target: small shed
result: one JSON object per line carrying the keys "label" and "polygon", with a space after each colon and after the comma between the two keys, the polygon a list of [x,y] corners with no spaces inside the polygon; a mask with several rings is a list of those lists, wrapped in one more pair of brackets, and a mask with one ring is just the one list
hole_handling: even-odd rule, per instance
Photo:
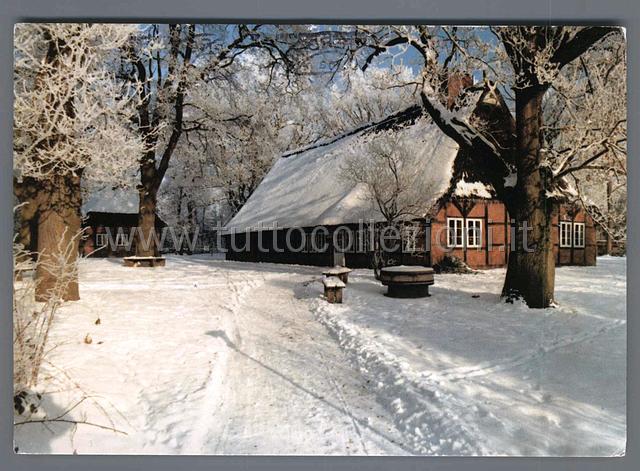
{"label": "small shed", "polygon": [[[134,255],[136,251],[136,240],[135,236],[138,225],[138,192],[133,188],[113,188],[107,187],[90,193],[86,198],[82,207],[83,223],[86,233],[81,245],[81,251],[85,256],[106,257],[122,257]],[[160,232],[167,226],[156,213],[156,231]]]}

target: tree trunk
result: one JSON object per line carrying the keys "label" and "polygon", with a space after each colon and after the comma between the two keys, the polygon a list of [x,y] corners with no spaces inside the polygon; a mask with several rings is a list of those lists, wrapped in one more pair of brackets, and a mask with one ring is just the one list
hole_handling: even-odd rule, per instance
{"label": "tree trunk", "polygon": [[38,215],[37,245],[39,256],[39,262],[36,268],[36,301],[47,301],[53,296],[59,295],[62,300],[67,301],[80,300],[76,265],[78,256],[81,225],[80,210],[81,206],[80,175],[53,176],[43,186],[41,193],[43,204]]}
{"label": "tree trunk", "polygon": [[[22,245],[25,251],[31,254],[31,258],[35,259],[37,248],[37,231],[39,204],[39,183],[35,180],[31,178],[25,178],[19,182],[14,178],[13,184],[14,194],[20,206],[15,212],[14,217],[14,230],[17,235],[15,242]],[[29,255],[25,255],[25,259],[30,258]],[[17,260],[19,262],[24,260]]]}
{"label": "tree trunk", "polygon": [[[546,88],[538,86],[516,89],[516,141],[518,181],[514,195],[506,204],[511,217],[515,219],[517,225],[516,240],[511,252],[502,294],[509,300],[522,298],[530,308],[546,308],[552,304],[554,297],[555,264],[551,234],[553,205],[547,198],[546,192],[550,185],[552,177],[549,170],[541,166],[542,128],[542,101]],[[525,235],[522,229],[524,222],[529,229]]]}
{"label": "tree trunk", "polygon": [[158,256],[159,252],[156,241],[155,224],[155,216],[157,203],[156,198],[156,190],[152,188],[148,189],[143,186],[139,193],[139,226],[136,234],[137,238],[136,249],[136,255],[141,257],[152,256]]}
{"label": "tree trunk", "polygon": [[155,151],[151,150],[145,155],[145,159],[141,164],[140,168],[141,172],[141,183],[138,188],[139,192],[139,203],[138,226],[136,233],[136,256],[145,257],[159,255],[159,249],[156,242],[155,223],[157,203],[157,193],[159,185],[156,167],[155,166]]}

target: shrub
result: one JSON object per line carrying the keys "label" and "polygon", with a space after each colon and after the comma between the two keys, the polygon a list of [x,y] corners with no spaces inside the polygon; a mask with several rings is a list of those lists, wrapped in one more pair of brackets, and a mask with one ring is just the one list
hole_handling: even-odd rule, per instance
{"label": "shrub", "polygon": [[[33,394],[32,390],[37,384],[41,367],[48,352],[46,346],[49,333],[58,309],[62,304],[62,295],[77,273],[77,263],[69,262],[65,252],[74,249],[73,244],[61,251],[59,257],[48,258],[47,266],[43,266],[39,257],[35,262],[22,245],[13,243],[14,264],[13,269],[13,343],[14,365],[13,372],[14,394],[14,404],[17,413],[21,411],[25,397]],[[35,294],[38,281],[35,276],[35,271],[38,266],[56,275],[57,281],[50,291],[47,302],[35,302]]]}
{"label": "shrub", "polygon": [[449,255],[445,255],[438,263],[433,265],[434,271],[439,274],[442,273],[454,273],[461,274],[476,273],[465,262],[454,256]]}

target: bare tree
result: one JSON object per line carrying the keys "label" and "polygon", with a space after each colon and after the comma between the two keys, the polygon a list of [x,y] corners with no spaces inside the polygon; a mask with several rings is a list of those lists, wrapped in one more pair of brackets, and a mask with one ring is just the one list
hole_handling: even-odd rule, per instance
{"label": "bare tree", "polygon": [[[615,34],[621,39],[620,29],[605,27],[550,27],[526,26],[483,29],[416,26],[355,26],[352,31],[354,38],[344,54],[328,54],[334,66],[355,62],[366,70],[375,60],[390,61],[404,57],[410,49],[420,57],[420,71],[411,85],[417,87],[424,109],[445,134],[455,141],[475,159],[481,176],[491,183],[513,217],[521,224],[526,221],[530,228],[527,248],[521,243],[510,258],[502,294],[510,299],[522,297],[530,307],[548,307],[553,301],[555,268],[551,238],[551,220],[554,207],[554,196],[566,192],[566,172],[553,173],[545,151],[543,100],[545,96],[557,80],[563,68],[581,57],[603,38]],[[448,103],[446,89],[448,78],[452,73],[471,73],[480,69],[513,99],[515,110],[515,135],[488,135],[455,112],[455,104]]]}
{"label": "bare tree", "polygon": [[[80,178],[114,181],[130,166],[131,156],[139,153],[142,146],[127,126],[133,109],[130,102],[118,85],[110,68],[121,47],[133,31],[133,27],[121,25],[56,24],[23,24],[16,27],[15,38],[14,109],[14,193],[21,204],[20,213],[19,243],[28,248],[35,248],[43,262],[38,269],[36,295],[39,300],[46,301],[58,282],[53,273],[44,269],[48,258],[55,259],[60,255],[58,248],[73,243],[76,249],[67,252],[70,264],[76,260],[81,206]],[[65,286],[64,300],[79,300],[77,277]],[[30,237],[35,227],[37,234],[37,248]]]}
{"label": "bare tree", "polygon": [[149,25],[142,29],[137,41],[127,51],[128,65],[125,69],[125,75],[132,85],[131,89],[139,98],[138,114],[135,124],[146,145],[146,150],[140,158],[140,194],[138,242],[136,246],[138,256],[152,256],[158,253],[153,235],[158,192],[173,156],[183,134],[206,130],[206,124],[202,121],[208,116],[198,103],[189,99],[196,88],[210,82],[223,82],[228,79],[227,71],[239,57],[248,51],[261,50],[270,57],[265,69],[271,72],[282,69],[289,70],[295,64],[291,58],[296,52],[293,47],[278,39],[278,28],[264,25],[192,25],[171,24],[167,26],[159,25]]}
{"label": "bare tree", "polygon": [[436,195],[437,187],[424,170],[424,150],[428,143],[410,140],[401,132],[393,132],[373,137],[365,143],[354,147],[341,170],[343,178],[355,185],[362,185],[366,190],[366,198],[373,202],[386,221],[390,223],[409,218],[424,217],[426,210]]}
{"label": "bare tree", "polygon": [[564,68],[544,100],[545,128],[545,146],[548,160],[552,166],[554,174],[568,179],[576,193],[575,197],[579,200],[603,231],[607,241],[607,253],[611,253],[613,242],[625,239],[626,235],[627,130],[626,121],[626,46],[617,36],[610,36],[597,44],[587,53]]}
{"label": "bare tree", "polygon": [[[399,233],[403,232],[402,223],[418,218],[423,218],[436,199],[442,180],[435,172],[425,172],[429,164],[437,166],[438,155],[428,155],[430,148],[429,143],[422,138],[410,135],[406,132],[394,130],[380,134],[368,136],[366,140],[353,147],[341,170],[341,177],[349,184],[363,188],[363,199],[370,202],[382,215],[388,228],[393,228]],[[376,239],[374,254],[374,272],[377,278],[380,268],[388,264],[389,259]]]}

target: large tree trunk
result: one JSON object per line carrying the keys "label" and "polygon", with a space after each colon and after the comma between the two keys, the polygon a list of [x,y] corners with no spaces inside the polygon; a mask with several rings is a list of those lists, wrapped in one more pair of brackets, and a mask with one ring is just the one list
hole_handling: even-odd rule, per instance
{"label": "large tree trunk", "polygon": [[139,215],[136,246],[136,256],[159,256],[159,251],[156,241],[155,225],[156,221],[157,195],[158,187],[155,172],[155,166],[152,162],[148,167],[142,169],[142,183],[139,188]]}
{"label": "large tree trunk", "polygon": [[156,242],[155,223],[156,199],[155,193],[144,190],[140,191],[139,220],[139,225],[137,233],[136,256],[157,256],[159,252]]}
{"label": "large tree trunk", "polygon": [[45,183],[41,189],[42,201],[47,203],[39,210],[38,217],[37,244],[39,256],[39,262],[36,268],[36,301],[47,301],[53,296],[58,296],[65,301],[71,301],[80,299],[76,265],[78,256],[81,225],[80,210],[81,206],[80,175],[67,175],[65,176],[55,176]]}
{"label": "large tree trunk", "polygon": [[[546,192],[550,187],[551,176],[546,168],[540,165],[542,140],[542,101],[546,88],[538,86],[516,90],[516,108],[517,160],[518,180],[514,196],[507,202],[507,209],[519,228],[516,232],[515,250],[510,254],[503,294],[509,300],[521,298],[532,308],[544,308],[550,306],[554,298],[555,263],[551,236],[553,205],[548,200]],[[521,229],[525,223],[529,229],[525,235]]]}

